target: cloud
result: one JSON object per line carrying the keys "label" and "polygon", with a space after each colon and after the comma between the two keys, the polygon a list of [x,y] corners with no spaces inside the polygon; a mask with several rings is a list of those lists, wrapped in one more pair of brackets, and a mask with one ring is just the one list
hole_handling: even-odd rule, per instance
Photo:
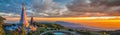
{"label": "cloud", "polygon": [[[120,14],[119,15],[120,11],[120,0],[74,0],[74,1],[67,5],[68,9],[72,12],[70,13],[74,15],[72,16],[76,15],[75,16],[119,16]],[[86,15],[86,12],[88,14],[89,12],[89,15]],[[95,15],[95,13],[96,13],[96,14]],[[98,15],[98,14],[99,14],[100,15]],[[105,15],[103,15],[103,14],[104,14]]]}
{"label": "cloud", "polygon": [[0,12],[0,16],[7,17],[19,17],[20,15],[19,14],[9,13]]}
{"label": "cloud", "polygon": [[[60,16],[65,14],[67,14],[63,12],[67,12],[67,10],[66,6],[63,6],[59,3],[55,2],[52,0],[36,0],[38,1],[35,0],[33,3],[33,7],[35,12],[39,14],[35,14],[37,15],[46,16]],[[39,5],[39,3],[40,3],[40,4]]]}
{"label": "cloud", "polygon": [[[57,16],[62,16],[66,14],[67,14],[68,10],[66,6],[65,5],[70,1],[68,0],[0,0],[0,12],[5,13],[16,14],[20,15],[21,13],[21,6],[23,5],[20,5],[24,2],[27,14],[27,16],[32,16],[30,15],[34,14],[34,16],[39,16],[37,17],[46,16],[51,16],[49,17],[54,16],[52,17]],[[7,16],[9,15],[3,14]],[[64,4],[63,5],[63,3],[64,3]],[[11,14],[11,16],[12,16],[12,15]]]}
{"label": "cloud", "polygon": [[[16,15],[14,14],[20,15],[21,11],[21,3],[25,2],[24,3],[26,8],[27,16],[32,16],[30,15],[34,14],[34,16],[39,17],[72,17],[87,16],[119,16],[120,14],[119,15],[120,11],[120,0],[0,0],[0,12],[5,13],[13,14]],[[7,16],[9,15],[3,14],[1,15],[5,15]]]}
{"label": "cloud", "polygon": [[[23,3],[23,0],[0,0],[0,13],[5,13],[1,15],[1,14],[0,14],[1,16],[3,15],[3,16],[9,16],[9,17],[13,17],[14,16],[15,17],[15,16],[18,17],[18,15],[20,15],[21,14],[21,7],[22,5],[21,5]],[[26,10],[29,10],[30,8],[27,7],[30,7],[30,2],[29,2],[30,0],[28,1],[28,0],[24,0],[24,1],[27,1],[25,2],[25,6],[27,8]],[[29,12],[27,12],[29,14]],[[29,3],[28,2],[29,2]]]}

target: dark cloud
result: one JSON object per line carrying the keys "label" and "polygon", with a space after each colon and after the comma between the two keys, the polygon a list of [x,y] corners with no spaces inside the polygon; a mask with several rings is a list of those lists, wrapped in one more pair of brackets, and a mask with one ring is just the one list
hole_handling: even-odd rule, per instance
{"label": "dark cloud", "polygon": [[[74,15],[78,15],[78,16],[113,16],[114,15],[114,16],[119,16],[119,14],[118,13],[120,13],[120,0],[75,0],[69,4],[67,5],[68,9],[70,10],[74,17]],[[86,13],[88,13],[86,14]],[[96,14],[95,14],[96,13]],[[87,15],[88,14],[88,15]]]}
{"label": "dark cloud", "polygon": [[120,4],[120,0],[90,0],[94,6],[95,5],[98,4],[96,5],[101,5],[112,6],[119,6]]}

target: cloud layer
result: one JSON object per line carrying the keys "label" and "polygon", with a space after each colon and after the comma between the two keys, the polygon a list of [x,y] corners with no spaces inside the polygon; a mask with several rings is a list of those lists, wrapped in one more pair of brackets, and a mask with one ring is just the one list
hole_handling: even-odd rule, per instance
{"label": "cloud layer", "polygon": [[10,16],[8,17],[12,16],[13,18],[13,14],[15,16],[20,16],[21,10],[21,3],[23,3],[24,1],[27,13],[27,16],[32,16],[30,15],[34,14],[34,16],[39,17],[72,17],[87,16],[120,16],[119,12],[120,14],[120,0],[0,0],[0,16]]}
{"label": "cloud layer", "polygon": [[36,0],[38,1],[34,1],[33,3],[33,7],[34,11],[38,14],[35,15],[48,16],[61,16],[65,14],[67,13],[63,13],[68,11],[66,7],[61,5],[60,3],[54,2],[52,1],[54,0]]}
{"label": "cloud layer", "polygon": [[82,16],[119,16],[120,14],[119,15],[120,11],[120,0],[74,0],[73,2],[67,5],[68,9],[70,10],[73,15]]}

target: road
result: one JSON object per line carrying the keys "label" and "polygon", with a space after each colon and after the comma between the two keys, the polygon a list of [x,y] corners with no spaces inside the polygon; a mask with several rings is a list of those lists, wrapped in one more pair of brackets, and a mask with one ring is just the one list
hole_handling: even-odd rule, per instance
{"label": "road", "polygon": [[55,32],[59,31],[60,32],[64,32],[69,33],[73,35],[82,35],[75,32],[68,31],[64,30],[50,30],[52,31],[47,31],[40,34],[41,35],[43,35],[49,32]]}

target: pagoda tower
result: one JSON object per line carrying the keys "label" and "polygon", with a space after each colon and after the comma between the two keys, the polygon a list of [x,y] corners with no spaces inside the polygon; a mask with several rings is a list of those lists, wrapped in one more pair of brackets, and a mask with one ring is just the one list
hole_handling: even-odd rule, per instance
{"label": "pagoda tower", "polygon": [[33,25],[34,21],[34,19],[33,14],[32,14],[30,22],[30,25]]}
{"label": "pagoda tower", "polygon": [[22,10],[20,20],[20,25],[25,26],[23,27],[28,27],[29,26],[29,22],[28,22],[26,13],[25,8],[23,3],[22,6]]}

